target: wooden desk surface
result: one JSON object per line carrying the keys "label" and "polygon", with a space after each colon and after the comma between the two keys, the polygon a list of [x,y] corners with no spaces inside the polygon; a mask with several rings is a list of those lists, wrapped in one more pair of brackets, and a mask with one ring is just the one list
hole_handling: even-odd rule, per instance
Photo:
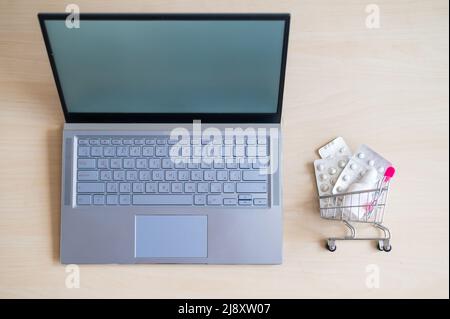
{"label": "wooden desk surface", "polygon": [[[144,297],[149,298],[242,297],[289,298],[314,297],[360,298],[407,297],[449,297],[449,186],[448,1],[376,1],[381,11],[380,29],[368,29],[365,25],[367,1],[247,1],[243,0],[221,1],[0,1],[0,297]],[[36,12],[63,12],[65,4],[77,2],[83,12],[290,12],[292,16],[283,118],[284,136],[284,264],[279,266],[160,265],[96,265],[80,267],[80,288],[67,289],[65,268],[58,262],[61,143],[61,130],[64,120],[36,16]],[[316,148],[341,134],[354,150],[361,143],[369,144],[397,165],[398,173],[392,185],[385,222],[393,232],[393,249],[390,254],[379,252],[371,244],[364,242],[339,243],[336,253],[329,253],[323,246],[325,236],[343,234],[343,225],[320,219],[311,162],[317,158]],[[369,288],[366,283],[374,269],[379,272],[379,288]]]}

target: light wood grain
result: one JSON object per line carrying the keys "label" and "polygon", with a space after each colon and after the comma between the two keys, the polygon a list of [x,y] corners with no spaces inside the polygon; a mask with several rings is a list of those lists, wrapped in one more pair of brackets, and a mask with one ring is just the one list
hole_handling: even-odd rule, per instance
{"label": "light wood grain", "polygon": [[[232,297],[317,298],[449,297],[449,204],[448,14],[448,1],[376,1],[381,10],[381,29],[366,29],[365,24],[367,1],[348,0],[332,1],[210,1],[76,1],[84,12],[290,12],[292,16],[283,118],[284,139],[284,177],[284,263],[280,266],[137,265],[81,266],[81,288],[67,290],[65,268],[58,263],[61,139],[61,128],[64,120],[36,17],[37,12],[62,12],[69,1],[0,1],[0,297],[54,297],[63,298],[94,297],[146,297],[159,298]],[[319,218],[312,166],[318,147],[337,135],[342,135],[354,149],[363,142],[371,146],[397,165],[398,173],[392,186],[385,222],[393,231],[393,251],[389,254],[378,252],[369,242],[341,243],[334,255],[323,248],[323,239],[330,235],[343,233],[343,226]],[[380,271],[380,287],[372,290],[366,286],[366,266],[376,264]]]}

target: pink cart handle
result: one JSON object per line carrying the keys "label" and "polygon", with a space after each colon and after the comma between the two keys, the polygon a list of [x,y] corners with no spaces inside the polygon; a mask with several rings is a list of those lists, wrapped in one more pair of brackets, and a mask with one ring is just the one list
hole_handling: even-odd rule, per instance
{"label": "pink cart handle", "polygon": [[387,182],[394,176],[395,172],[395,168],[391,166],[387,168],[384,175],[384,181]]}

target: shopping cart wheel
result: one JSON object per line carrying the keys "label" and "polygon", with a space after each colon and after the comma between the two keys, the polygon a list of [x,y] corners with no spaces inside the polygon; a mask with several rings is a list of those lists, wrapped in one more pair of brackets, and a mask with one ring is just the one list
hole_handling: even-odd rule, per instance
{"label": "shopping cart wheel", "polygon": [[377,248],[379,249],[377,250],[384,251],[384,242],[383,240],[379,240],[378,243]]}
{"label": "shopping cart wheel", "polygon": [[334,240],[327,240],[327,249],[331,252],[337,251],[336,250],[337,248]]}
{"label": "shopping cart wheel", "polygon": [[388,242],[390,241],[380,240],[378,242],[378,249],[381,251],[390,252],[392,249],[392,245]]}

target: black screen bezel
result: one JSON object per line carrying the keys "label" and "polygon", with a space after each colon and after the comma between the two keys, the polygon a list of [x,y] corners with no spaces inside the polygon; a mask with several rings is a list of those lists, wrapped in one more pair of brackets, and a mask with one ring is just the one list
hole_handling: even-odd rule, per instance
{"label": "black screen bezel", "polygon": [[69,13],[39,13],[38,17],[40,25],[55,81],[65,118],[67,123],[188,123],[194,120],[200,120],[208,123],[280,123],[281,116],[286,65],[290,18],[290,14],[169,14],[123,13],[112,14],[104,13],[80,13],[80,21],[87,20],[278,20],[284,22],[284,28],[283,43],[277,109],[276,113],[91,113],[69,112],[66,103],[58,75],[45,23],[46,20],[65,20]]}

